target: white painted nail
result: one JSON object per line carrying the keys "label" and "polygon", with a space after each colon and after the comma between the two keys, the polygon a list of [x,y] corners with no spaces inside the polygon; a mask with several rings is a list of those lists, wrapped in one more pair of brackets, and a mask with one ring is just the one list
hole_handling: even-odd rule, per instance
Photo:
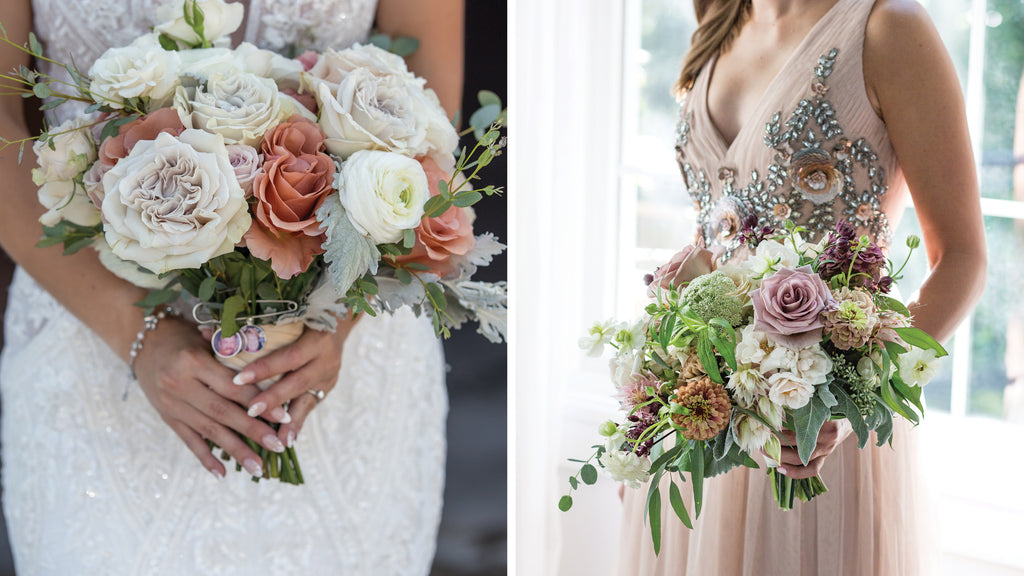
{"label": "white painted nail", "polygon": [[267,406],[264,402],[257,402],[250,407],[247,412],[249,416],[254,418],[259,416],[261,414],[266,410]]}
{"label": "white painted nail", "polygon": [[224,474],[221,470],[213,469],[209,469],[209,470],[213,476],[219,480],[223,480],[224,478]]}
{"label": "white painted nail", "polygon": [[245,385],[251,383],[253,379],[253,374],[247,371],[243,371],[235,375],[232,381],[236,385]]}
{"label": "white painted nail", "polygon": [[275,452],[280,453],[286,451],[284,446],[279,439],[276,434],[268,434],[263,437],[263,443],[266,448]]}
{"label": "white painted nail", "polygon": [[296,436],[294,431],[290,429],[287,435],[287,444],[288,448],[292,448],[294,445],[295,440]]}
{"label": "white painted nail", "polygon": [[291,418],[287,411],[282,407],[278,406],[273,408],[270,412],[270,416],[275,420],[282,424],[286,424],[291,422]]}
{"label": "white painted nail", "polygon": [[252,459],[246,459],[242,464],[244,469],[253,476],[262,476],[263,472],[262,467],[256,460]]}

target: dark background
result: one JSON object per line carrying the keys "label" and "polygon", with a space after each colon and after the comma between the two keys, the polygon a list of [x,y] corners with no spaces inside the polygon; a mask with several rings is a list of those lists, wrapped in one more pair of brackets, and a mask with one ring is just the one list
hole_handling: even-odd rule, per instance
{"label": "dark background", "polygon": [[[506,438],[507,409],[506,398],[506,346],[489,343],[470,326],[444,343],[449,366],[448,381],[449,396],[447,483],[445,494],[445,507],[440,528],[437,552],[431,576],[494,576],[506,574],[506,491],[507,487]],[[482,89],[492,90],[507,100],[507,37],[505,1],[466,0],[466,70],[465,97],[462,109],[467,117],[478,108],[476,93]],[[504,240],[507,235],[505,199],[486,198],[476,206],[476,232],[491,231]],[[5,310],[7,291],[14,265],[0,250],[0,318]],[[0,523],[0,576],[15,575],[4,523]],[[503,254],[476,276],[479,280],[493,281],[506,279],[507,262]],[[488,184],[504,186],[506,181],[506,156],[500,156],[486,170],[484,177]],[[0,331],[0,349],[4,343]]]}

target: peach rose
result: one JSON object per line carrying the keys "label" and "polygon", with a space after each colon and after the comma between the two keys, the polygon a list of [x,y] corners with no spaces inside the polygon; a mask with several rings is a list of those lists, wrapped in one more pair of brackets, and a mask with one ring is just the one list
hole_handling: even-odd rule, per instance
{"label": "peach rose", "polygon": [[645,278],[649,286],[648,295],[654,298],[657,285],[668,291],[670,284],[678,289],[695,278],[708,273],[712,271],[713,253],[703,248],[698,248],[692,245],[688,245],[674,255],[669,262],[658,268],[650,278]]}
{"label": "peach rose", "polygon": [[253,195],[256,200],[253,225],[245,235],[246,246],[255,257],[270,260],[275,273],[282,278],[290,278],[306,270],[316,254],[322,254],[323,232],[316,218],[316,212],[328,194],[332,193],[335,170],[334,161],[321,151],[323,137],[316,125],[302,119],[282,123],[268,133],[262,147],[265,158],[262,172],[257,175],[253,185]]}
{"label": "peach rose", "polygon": [[125,158],[139,141],[155,140],[158,134],[166,132],[177,138],[185,129],[176,111],[172,108],[161,108],[134,121],[120,127],[117,135],[106,139],[99,148],[99,161],[109,168],[113,166],[121,159]]}
{"label": "peach rose", "polygon": [[[424,218],[416,229],[416,242],[410,254],[397,257],[395,262],[400,264],[414,262],[428,266],[433,272],[444,278],[455,271],[450,259],[454,255],[465,255],[475,247],[476,241],[469,216],[465,209],[453,206],[437,218]],[[438,185],[439,181],[448,179],[448,174],[440,168],[436,162],[428,157],[419,159],[429,182],[432,196],[439,195]]]}

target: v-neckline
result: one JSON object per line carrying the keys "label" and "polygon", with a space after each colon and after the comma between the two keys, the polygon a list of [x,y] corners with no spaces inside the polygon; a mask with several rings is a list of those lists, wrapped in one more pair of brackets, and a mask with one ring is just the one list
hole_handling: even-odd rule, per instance
{"label": "v-neckline", "polygon": [[720,53],[716,52],[709,61],[707,65],[707,75],[704,82],[703,91],[703,100],[701,108],[707,124],[714,136],[714,140],[717,145],[719,161],[729,157],[735,146],[745,135],[751,124],[757,124],[764,113],[764,108],[769,95],[773,94],[784,75],[805,50],[805,46],[810,42],[818,30],[845,0],[837,0],[813,25],[774,76],[762,94],[754,111],[749,119],[740,128],[731,142],[727,142],[712,118],[710,113],[709,98],[710,86]]}

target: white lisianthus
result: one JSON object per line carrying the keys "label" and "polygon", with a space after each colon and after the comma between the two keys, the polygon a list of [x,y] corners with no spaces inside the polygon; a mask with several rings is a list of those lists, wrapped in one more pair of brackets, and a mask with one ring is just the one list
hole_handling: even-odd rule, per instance
{"label": "white lisianthus", "polygon": [[622,325],[615,335],[614,339],[621,345],[622,349],[629,349],[637,351],[643,348],[646,342],[645,337],[645,332],[648,320],[646,316],[634,322],[632,325]]}
{"label": "white lisianthus", "polygon": [[766,240],[758,244],[754,254],[744,262],[744,266],[753,277],[764,277],[772,274],[782,268],[797,269],[799,262],[799,254],[788,244],[773,240]]}
{"label": "white lisianthus", "polygon": [[229,36],[239,28],[244,16],[244,6],[240,3],[226,3],[222,0],[187,0],[190,8],[196,4],[203,14],[203,36],[199,37],[193,29],[186,21],[184,15],[185,0],[162,4],[157,10],[157,21],[162,22],[153,29],[158,34],[164,34],[171,38],[192,46],[207,43],[211,44],[222,38]]}
{"label": "white lisianthus", "polygon": [[749,324],[740,329],[739,338],[735,351],[737,363],[744,364],[759,365],[774,348],[775,344],[765,333],[754,330],[753,324]]}
{"label": "white lisianthus", "polygon": [[178,87],[174,99],[174,105],[184,126],[188,128],[195,128],[222,135],[226,144],[244,144],[250,146],[257,146],[266,132],[283,120],[283,115],[277,87],[272,80],[247,73],[234,73],[226,75],[215,73],[210,77],[205,86],[189,87]]}
{"label": "white lisianthus", "polygon": [[614,481],[624,483],[631,488],[639,488],[642,483],[648,479],[651,463],[648,457],[639,457],[635,453],[622,451],[611,451],[605,453],[600,459],[600,464]]}
{"label": "white lisianthus", "polygon": [[738,414],[732,420],[733,434],[741,449],[751,454],[755,453],[763,447],[771,435],[770,429],[757,419],[747,414]]}
{"label": "white lisianthus", "polygon": [[170,101],[179,82],[180,59],[177,52],[164,50],[152,34],[139,38],[129,46],[109,49],[97,59],[90,69],[88,75],[92,80],[89,90],[98,101],[117,109],[123,108],[126,100],[134,98],[148,98],[150,111],[162,107]]}
{"label": "white lisianthus", "polygon": [[[613,319],[610,318],[603,322],[595,322],[590,328],[587,335],[579,339],[578,344],[580,348],[586,351],[588,356],[595,357],[601,356],[604,346],[612,341],[615,335],[624,325],[618,323]],[[632,360],[628,363],[632,367]]]}
{"label": "white lisianthus", "polygon": [[316,95],[320,108],[320,125],[327,137],[325,147],[333,154],[345,158],[360,150],[386,150],[412,157],[430,155],[444,170],[453,167],[451,153],[457,146],[458,136],[434,92],[424,86],[426,81],[409,73],[402,58],[373,46],[357,46],[343,51],[329,51],[322,55],[314,68],[302,76],[304,87]]}
{"label": "white lisianthus", "polygon": [[790,372],[778,372],[768,377],[769,391],[769,399],[775,404],[792,409],[798,409],[804,406],[809,402],[815,391],[815,386],[807,381]]}
{"label": "white lisianthus", "polygon": [[424,214],[424,206],[430,195],[426,175],[421,165],[413,159],[395,153],[375,151],[362,151],[352,155],[342,166],[336,179],[341,201],[352,223],[360,233],[370,236],[377,244],[393,243],[402,239],[404,230],[416,228]]}
{"label": "white lisianthus", "polygon": [[222,137],[199,130],[185,130],[178,138],[162,132],[154,141],[140,141],[126,158],[121,160],[103,176],[103,187],[106,192],[102,206],[106,239],[114,255],[124,260],[133,262],[157,274],[184,268],[197,268],[209,259],[232,251],[251,223],[243,192],[235,176]]}
{"label": "white lisianthus", "polygon": [[795,349],[784,346],[779,346],[766,356],[761,365],[761,372],[767,373],[773,370],[790,371],[813,385],[825,383],[828,375],[832,371],[833,363],[820,345],[816,344],[802,349]]}
{"label": "white lisianthus", "polygon": [[914,347],[898,357],[899,374],[903,381],[912,386],[923,386],[927,384],[934,378],[938,371],[937,355],[934,350],[927,350]]}
{"label": "white lisianthus", "polygon": [[37,196],[39,201],[48,211],[39,217],[39,222],[45,226],[54,226],[63,219],[82,226],[94,226],[100,222],[100,212],[89,200],[85,190],[73,181],[54,181],[45,183],[38,189]]}
{"label": "white lisianthus", "polygon": [[756,368],[752,368],[741,364],[740,369],[729,375],[726,387],[733,392],[733,396],[741,407],[749,407],[753,405],[757,398],[768,393],[769,389],[768,383],[768,379],[761,374]]}
{"label": "white lisianthus", "polygon": [[97,157],[97,146],[89,127],[94,121],[93,115],[71,119],[48,131],[53,135],[51,141],[37,140],[33,146],[38,166],[32,170],[33,182],[38,186],[47,182],[70,181],[90,167]]}

